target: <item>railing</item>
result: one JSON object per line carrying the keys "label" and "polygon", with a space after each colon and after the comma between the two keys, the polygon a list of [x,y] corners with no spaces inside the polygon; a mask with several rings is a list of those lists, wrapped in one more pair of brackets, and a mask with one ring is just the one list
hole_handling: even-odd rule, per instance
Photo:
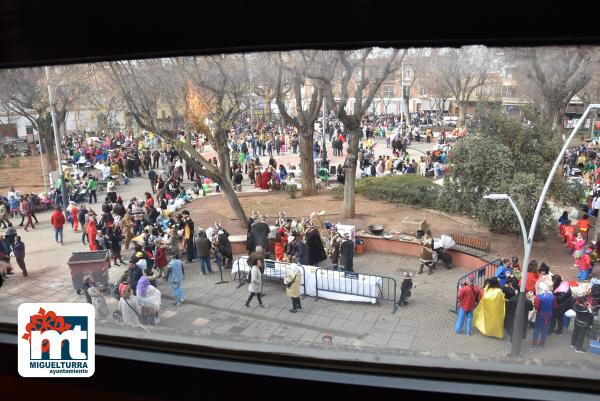
{"label": "railing", "polygon": [[[467,282],[467,277],[474,274],[475,280],[474,284],[482,288],[485,281],[487,279],[495,276],[496,271],[498,267],[501,263],[501,259],[496,259],[461,277],[457,280],[456,289],[456,295],[463,284]],[[456,313],[458,309],[458,300],[456,296],[455,307],[449,311]]]}
{"label": "railing", "polygon": [[[395,278],[378,276],[353,272],[333,271],[328,269],[316,268],[315,275],[316,301],[319,297],[319,291],[324,291],[370,298],[374,298],[378,300],[391,301],[393,306],[392,314],[397,311],[396,296],[397,284]],[[371,284],[375,281],[375,285]]]}
{"label": "railing", "polygon": [[[270,279],[273,281],[282,282],[287,276],[290,270],[289,266],[293,263],[276,261],[268,259],[264,259],[264,271],[262,275],[263,279]],[[247,261],[249,256],[242,256],[235,262],[237,266],[237,271],[234,276],[234,282],[237,275],[238,284],[237,288],[239,288],[246,284],[249,273],[250,275],[250,270],[246,271],[241,268],[241,264],[248,266]],[[301,285],[303,289],[301,292],[304,298],[306,294],[306,284],[305,286],[306,278],[304,266],[297,264],[302,269],[302,280]]]}

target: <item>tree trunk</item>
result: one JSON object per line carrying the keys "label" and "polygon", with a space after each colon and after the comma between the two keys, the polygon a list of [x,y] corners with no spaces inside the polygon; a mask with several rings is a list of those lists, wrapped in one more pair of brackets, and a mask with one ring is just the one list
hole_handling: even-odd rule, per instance
{"label": "tree trunk", "polygon": [[228,181],[219,180],[215,180],[221,187],[221,188],[236,216],[239,219],[241,228],[247,228],[248,223],[248,219],[242,206],[237,195],[234,190],[232,184]]}
{"label": "tree trunk", "polygon": [[351,125],[347,125],[349,132],[349,142],[347,150],[347,155],[344,164],[345,175],[344,190],[344,218],[350,219],[355,217],[355,185],[359,143],[362,132],[360,128],[360,121],[356,121]]}
{"label": "tree trunk", "polygon": [[459,101],[459,117],[458,124],[456,124],[460,127],[464,127],[465,126],[466,116],[465,110],[466,104],[467,103],[463,101]]}
{"label": "tree trunk", "polygon": [[219,171],[221,176],[226,179],[229,185],[232,186],[231,168],[231,164],[229,152],[228,148],[224,149],[218,149],[217,153],[219,164]]}
{"label": "tree trunk", "polygon": [[51,116],[48,112],[37,119],[38,132],[41,144],[43,151],[46,156],[49,163],[48,167],[49,171],[56,171],[58,168],[57,158],[55,149],[55,145],[54,134],[51,120]]}
{"label": "tree trunk", "polygon": [[196,173],[206,176],[219,185],[222,191],[229,203],[236,216],[240,221],[241,228],[247,228],[248,219],[236,193],[235,192],[230,181],[224,180],[221,174],[217,175],[211,173],[207,169],[203,169],[201,163],[197,161],[192,157],[191,157],[184,151],[180,151],[180,155],[186,162]]}
{"label": "tree trunk", "polygon": [[404,121],[406,121],[407,125],[411,125],[411,122],[409,116],[409,98],[403,97],[404,107],[403,105]]}
{"label": "tree trunk", "polygon": [[272,111],[271,106],[272,100],[269,96],[268,98],[265,98],[265,106],[267,111],[266,116],[267,114],[267,120],[270,124],[272,121]]}
{"label": "tree trunk", "polygon": [[313,126],[307,126],[301,131],[299,136],[300,160],[302,175],[301,179],[303,196],[309,196],[316,195],[316,190],[314,168],[313,146],[314,130]]}
{"label": "tree trunk", "polygon": [[232,185],[231,168],[230,151],[227,140],[228,136],[228,131],[223,129],[215,130],[211,144],[217,154],[217,158],[219,163],[218,169],[221,176],[228,181],[229,185]]}
{"label": "tree trunk", "polygon": [[549,118],[552,123],[552,128],[554,129],[554,133],[556,137],[562,139],[563,142],[566,139],[563,127],[563,123],[561,109],[558,105],[553,107],[548,107]]}

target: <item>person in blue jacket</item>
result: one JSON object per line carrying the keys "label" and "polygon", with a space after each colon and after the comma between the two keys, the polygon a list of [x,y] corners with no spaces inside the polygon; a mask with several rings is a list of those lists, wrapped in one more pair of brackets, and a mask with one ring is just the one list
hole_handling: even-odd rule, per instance
{"label": "person in blue jacket", "polygon": [[174,258],[168,265],[169,269],[168,278],[168,282],[171,284],[175,301],[174,305],[179,306],[184,302],[184,294],[181,285],[184,279],[183,264],[176,254]]}
{"label": "person in blue jacket", "polygon": [[496,276],[499,280],[501,288],[505,286],[507,281],[507,277],[512,274],[512,269],[511,271],[508,259],[504,259],[500,265],[498,267],[495,273],[495,278]]}

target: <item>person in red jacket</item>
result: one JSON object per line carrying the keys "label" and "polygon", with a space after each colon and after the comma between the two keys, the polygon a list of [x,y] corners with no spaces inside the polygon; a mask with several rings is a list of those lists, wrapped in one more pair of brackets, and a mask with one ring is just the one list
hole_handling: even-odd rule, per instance
{"label": "person in red jacket", "polygon": [[536,293],[536,284],[540,277],[539,269],[538,264],[536,260],[531,260],[529,264],[528,269],[526,281],[526,291]]}
{"label": "person in red jacket", "polygon": [[91,211],[88,215],[87,231],[90,251],[98,251],[98,246],[96,241],[97,233],[96,218],[96,214]]}
{"label": "person in red jacket", "polygon": [[155,246],[154,257],[155,263],[155,267],[161,271],[161,276],[164,269],[168,264],[166,244],[158,239],[154,241]]}
{"label": "person in red jacket", "polygon": [[[63,245],[63,227],[66,221],[60,206],[56,206],[56,210],[52,213],[50,221],[54,229],[55,239],[57,243],[60,243],[60,245]],[[58,240],[60,236],[60,241]]]}
{"label": "person in red jacket", "polygon": [[147,213],[151,213],[150,212],[154,207],[154,200],[152,196],[149,192],[146,192],[145,194],[146,198],[145,203],[145,208]]}
{"label": "person in red jacket", "polygon": [[457,312],[458,316],[455,325],[455,332],[460,335],[466,322],[465,332],[467,336],[471,336],[473,311],[479,301],[483,297],[483,292],[478,286],[474,284],[475,276],[472,274],[467,277],[467,283],[464,284],[458,292],[457,297],[459,304]]}

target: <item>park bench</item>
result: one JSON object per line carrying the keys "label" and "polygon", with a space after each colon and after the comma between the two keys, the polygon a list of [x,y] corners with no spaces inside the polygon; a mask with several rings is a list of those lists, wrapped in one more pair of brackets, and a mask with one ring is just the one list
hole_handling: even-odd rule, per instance
{"label": "park bench", "polygon": [[454,233],[450,235],[456,244],[453,249],[479,257],[484,256],[489,254],[491,246],[490,242],[478,238],[465,235],[461,234],[454,234]]}

